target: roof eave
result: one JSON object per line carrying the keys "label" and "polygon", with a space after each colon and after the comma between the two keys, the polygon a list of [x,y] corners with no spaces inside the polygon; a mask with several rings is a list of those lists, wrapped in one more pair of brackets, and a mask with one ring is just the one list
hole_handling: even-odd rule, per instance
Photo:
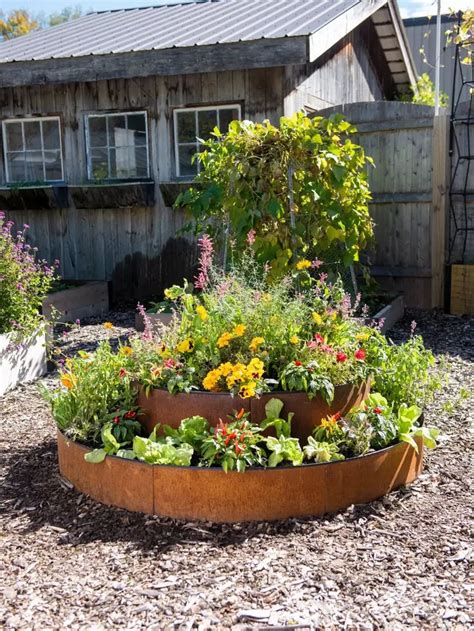
{"label": "roof eave", "polygon": [[238,42],[181,48],[172,48],[101,55],[90,55],[79,57],[55,58],[39,60],[7,62],[0,63],[0,87],[96,81],[103,79],[129,78],[159,75],[175,75],[213,72],[221,70],[236,70],[272,67],[306,63],[308,56],[308,36],[296,36],[295,37],[269,38],[246,42]]}

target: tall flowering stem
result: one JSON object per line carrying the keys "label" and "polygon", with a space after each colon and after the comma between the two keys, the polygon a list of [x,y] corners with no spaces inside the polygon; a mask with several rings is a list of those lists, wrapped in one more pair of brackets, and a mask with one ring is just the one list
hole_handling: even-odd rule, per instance
{"label": "tall flowering stem", "polygon": [[46,261],[37,259],[37,248],[33,248],[26,242],[26,232],[29,226],[25,223],[22,230],[14,232],[14,222],[6,220],[4,213],[0,211],[0,334],[14,331],[16,339],[31,335],[41,324],[42,318],[40,312],[43,300],[56,277],[57,260],[51,265]]}
{"label": "tall flowering stem", "polygon": [[207,233],[198,239],[198,246],[200,250],[200,254],[198,266],[199,273],[195,279],[195,288],[197,289],[204,290],[209,282],[209,275],[213,260],[214,248],[212,239]]}

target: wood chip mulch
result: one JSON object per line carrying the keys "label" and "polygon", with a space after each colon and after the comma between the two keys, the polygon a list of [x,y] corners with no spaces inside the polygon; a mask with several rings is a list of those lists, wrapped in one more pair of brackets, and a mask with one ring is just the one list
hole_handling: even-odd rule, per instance
{"label": "wood chip mulch", "polygon": [[[449,362],[449,383],[427,411],[426,420],[444,430],[440,447],[427,455],[425,471],[415,483],[369,505],[352,507],[340,514],[309,520],[218,526],[207,523],[176,522],[105,507],[75,492],[59,477],[56,459],[55,428],[46,403],[39,397],[36,384],[21,387],[0,399],[0,627],[8,629],[241,629],[460,629],[473,628],[474,616],[468,571],[474,557],[470,535],[473,510],[472,479],[474,320],[433,313],[411,313],[394,332],[395,339],[404,339],[415,316],[419,330],[436,354],[446,354]],[[125,333],[133,323],[133,313],[111,313],[108,318],[118,327],[109,333],[98,323],[90,323],[58,340],[66,352],[93,347],[98,339]],[[52,383],[57,378],[50,374],[43,382]]]}

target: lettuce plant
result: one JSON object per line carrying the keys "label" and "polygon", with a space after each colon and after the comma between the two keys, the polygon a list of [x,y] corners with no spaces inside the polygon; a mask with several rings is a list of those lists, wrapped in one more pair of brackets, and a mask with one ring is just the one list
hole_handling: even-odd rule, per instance
{"label": "lettuce plant", "polygon": [[305,458],[319,463],[324,463],[332,461],[337,461],[344,460],[344,455],[339,452],[337,444],[333,443],[317,441],[314,437],[310,436],[308,439],[308,443],[303,449]]}

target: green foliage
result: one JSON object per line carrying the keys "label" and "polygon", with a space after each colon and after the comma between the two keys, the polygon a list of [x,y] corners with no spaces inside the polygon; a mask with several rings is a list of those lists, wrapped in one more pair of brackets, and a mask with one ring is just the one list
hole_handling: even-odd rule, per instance
{"label": "green foliage", "polygon": [[[428,73],[422,73],[418,79],[415,88],[410,87],[408,92],[402,94],[400,100],[404,102],[410,102],[422,105],[435,106],[435,86]],[[449,98],[447,94],[440,90],[440,107],[447,107],[449,102]]]}
{"label": "green foliage", "polygon": [[130,356],[122,351],[122,346],[116,354],[108,341],[102,341],[94,354],[82,352],[73,359],[67,359],[60,375],[61,387],[52,391],[42,388],[43,395],[51,403],[53,416],[60,430],[71,439],[86,443],[96,444],[99,440],[102,428],[112,418],[119,416],[123,410],[136,411],[136,388],[132,383],[129,370],[133,361]]}
{"label": "green foliage", "polygon": [[150,464],[184,466],[189,466],[194,452],[193,447],[186,443],[181,443],[177,446],[171,437],[161,438],[152,433],[149,439],[138,436],[135,437],[133,443],[133,452],[136,458]]}
{"label": "green foliage", "polygon": [[266,447],[270,454],[268,460],[268,467],[274,467],[283,462],[291,462],[293,466],[298,466],[302,464],[303,460],[303,453],[298,439],[281,435],[277,438],[273,437],[266,437]]}
{"label": "green foliage", "polygon": [[367,361],[374,369],[374,375],[372,389],[382,395],[388,400],[396,411],[403,402],[409,405],[417,404],[423,407],[433,400],[434,394],[441,388],[443,381],[443,361],[436,370],[434,356],[430,350],[426,349],[421,336],[413,336],[403,344],[396,345],[379,333],[370,337],[366,345],[368,357]]}
{"label": "green foliage", "polygon": [[164,426],[163,428],[166,435],[174,439],[177,444],[182,443],[186,443],[191,445],[195,451],[200,452],[203,442],[208,438],[210,433],[208,420],[200,416],[194,416],[182,420],[178,429],[177,430],[173,429],[168,426]]}
{"label": "green foliage", "polygon": [[28,227],[25,225],[23,230],[17,232],[15,237],[12,233],[14,225],[12,221],[5,221],[4,213],[0,212],[0,334],[13,332],[16,338],[26,337],[38,329],[43,320],[40,314],[43,300],[55,279],[55,265],[49,266],[45,260],[37,260],[36,249],[32,248],[27,244],[25,234]]}
{"label": "green foliage", "polygon": [[283,437],[288,439],[291,435],[291,422],[294,414],[289,412],[287,421],[280,417],[280,415],[284,405],[282,401],[273,397],[265,405],[266,418],[261,422],[260,426],[263,431],[271,427],[275,428],[277,438]]}
{"label": "green foliage", "polygon": [[365,170],[371,159],[366,157],[362,148],[351,141],[350,137],[356,130],[338,114],[326,119],[319,117],[310,118],[301,112],[289,118],[282,117],[278,128],[268,122],[232,121],[226,136],[215,128],[214,139],[203,142],[204,151],[199,154],[201,169],[194,186],[178,197],[175,206],[186,210],[191,220],[187,227],[196,233],[209,232],[222,245],[229,235],[241,252],[251,230],[253,235],[252,247],[260,263],[271,263],[271,278],[280,278],[286,274],[290,263],[302,256],[317,257],[347,266],[358,260],[360,251],[372,237],[372,224],[368,210],[369,192]]}
{"label": "green foliage", "polygon": [[281,374],[281,383],[284,390],[293,391],[306,392],[310,399],[319,393],[329,405],[334,397],[334,386],[330,380],[324,372],[321,375],[321,368],[317,361],[311,361],[304,366],[300,361],[296,360],[287,365],[283,370]]}
{"label": "green foliage", "polygon": [[332,461],[337,461],[344,460],[344,455],[340,453],[336,443],[320,442],[311,436],[308,439],[308,443],[304,448],[304,454],[306,459],[320,463],[326,463]]}
{"label": "green foliage", "polygon": [[242,410],[233,416],[231,422],[225,424],[222,419],[211,435],[203,441],[200,465],[210,467],[216,464],[220,464],[225,472],[236,470],[242,472],[248,467],[257,465],[264,466],[265,462],[265,454],[262,444],[262,437],[260,433],[260,427],[251,424],[247,419],[248,414],[244,414]]}

